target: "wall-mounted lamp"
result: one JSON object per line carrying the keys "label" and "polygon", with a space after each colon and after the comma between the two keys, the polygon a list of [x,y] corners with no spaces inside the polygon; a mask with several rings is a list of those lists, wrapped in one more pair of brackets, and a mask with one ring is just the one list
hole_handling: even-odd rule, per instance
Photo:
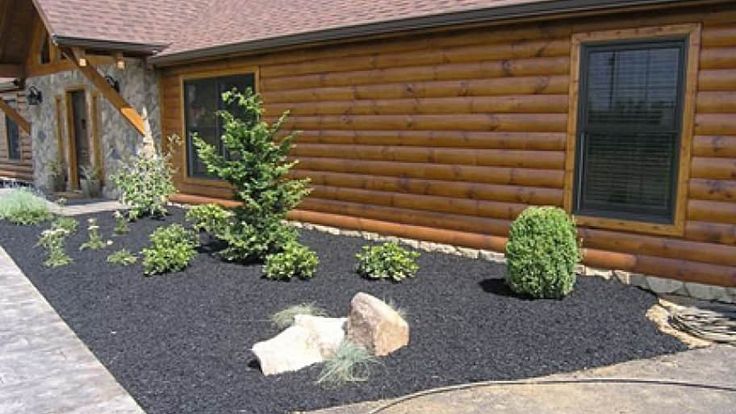
{"label": "wall-mounted lamp", "polygon": [[35,86],[31,86],[28,90],[27,99],[29,105],[38,105],[42,103],[43,101],[42,93]]}
{"label": "wall-mounted lamp", "polygon": [[111,76],[106,74],[105,79],[110,86],[117,92],[120,93],[120,85],[118,81]]}

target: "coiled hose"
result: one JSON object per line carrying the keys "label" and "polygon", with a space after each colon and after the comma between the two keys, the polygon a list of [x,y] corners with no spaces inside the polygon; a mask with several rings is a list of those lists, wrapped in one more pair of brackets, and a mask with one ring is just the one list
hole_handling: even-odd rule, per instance
{"label": "coiled hose", "polygon": [[688,307],[679,309],[672,311],[670,318],[670,324],[675,328],[691,335],[697,337],[710,341],[736,345],[736,307],[727,305],[714,304],[710,304],[702,307]]}

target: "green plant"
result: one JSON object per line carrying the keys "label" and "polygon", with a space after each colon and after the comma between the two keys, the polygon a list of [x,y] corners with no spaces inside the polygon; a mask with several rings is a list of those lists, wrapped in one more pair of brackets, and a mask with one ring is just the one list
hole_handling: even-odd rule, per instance
{"label": "green plant", "polygon": [[110,254],[107,258],[108,263],[116,264],[124,266],[128,266],[133,264],[137,262],[137,257],[128,250],[126,249],[122,249]]}
{"label": "green plant", "polygon": [[89,218],[87,230],[88,230],[88,240],[81,245],[79,249],[84,250],[90,249],[91,250],[98,250],[110,245],[113,243],[111,240],[105,241],[102,238],[99,231],[99,226],[97,223],[97,219],[93,218]]}
{"label": "green plant", "polygon": [[115,219],[115,225],[113,230],[114,234],[118,235],[127,234],[130,230],[128,224],[128,219],[125,214],[118,210],[113,213],[114,221]]}
{"label": "green plant", "polygon": [[199,245],[196,234],[192,231],[185,228],[178,224],[174,224],[156,229],[150,236],[151,246],[142,250],[144,271],[145,275],[151,275],[178,271],[182,270],[188,266],[197,254],[196,249]]}
{"label": "green plant", "polygon": [[[144,216],[162,216],[167,214],[166,204],[169,198],[176,190],[172,180],[173,172],[171,165],[171,153],[161,154],[161,151],[156,151],[152,154],[142,154],[125,163],[116,173],[111,176],[111,180],[120,192],[120,201],[131,208],[128,213],[131,220],[135,220]],[[175,145],[179,143],[178,137],[169,137],[170,145]]]}
{"label": "green plant", "polygon": [[324,386],[333,388],[338,387],[347,383],[359,382],[363,382],[369,379],[371,371],[371,366],[378,363],[377,358],[364,348],[349,341],[345,340],[340,345],[333,356],[326,360],[322,370],[318,378],[317,383]]}
{"label": "green plant", "polygon": [[72,263],[72,258],[65,253],[65,240],[69,233],[65,228],[52,228],[43,231],[36,245],[43,247],[47,252],[47,259],[43,262],[44,266],[54,268],[67,265]]}
{"label": "green plant", "polygon": [[575,266],[581,258],[575,223],[562,209],[555,207],[529,207],[512,223],[506,248],[507,266],[506,282],[514,292],[535,298],[562,298],[573,290],[575,282]]}
{"label": "green plant", "polygon": [[75,218],[70,217],[59,216],[53,220],[51,224],[51,229],[60,229],[64,230],[69,234],[75,233],[78,229],[79,223]]}
{"label": "green plant", "polygon": [[415,260],[419,257],[419,252],[414,252],[403,248],[396,242],[387,242],[380,245],[372,246],[364,246],[361,253],[356,254],[358,261],[356,271],[362,276],[373,279],[391,279],[394,281],[399,282],[406,278],[410,278],[415,276],[419,268]]}
{"label": "green plant", "polygon": [[219,112],[225,131],[221,139],[228,155],[223,157],[220,149],[195,135],[194,142],[200,159],[206,166],[209,173],[230,183],[234,190],[233,198],[241,204],[231,209],[233,216],[224,227],[216,229],[214,236],[228,245],[220,254],[227,260],[239,261],[262,260],[269,254],[281,251],[286,244],[296,239],[296,231],[284,222],[287,212],[296,206],[309,192],[306,180],[289,179],[287,175],[296,162],[287,159],[294,135],[290,134],[280,139],[280,130],[288,115],[284,112],[272,126],[262,120],[263,109],[260,97],[248,90],[243,94],[234,91],[224,93],[222,98],[229,106],[237,105],[244,116],[236,116],[226,111]]}
{"label": "green plant", "polygon": [[294,323],[294,316],[299,315],[327,316],[327,312],[313,303],[304,303],[292,306],[291,306],[273,314],[270,318],[271,323],[278,329],[284,329],[290,326]]}
{"label": "green plant", "polygon": [[285,244],[283,251],[266,256],[264,269],[265,277],[269,279],[288,280],[296,276],[303,279],[312,278],[319,263],[316,253],[305,246],[295,241]]}
{"label": "green plant", "polygon": [[17,188],[0,197],[0,219],[5,220],[18,225],[34,225],[49,220],[54,217],[49,208],[48,202],[42,197],[34,193],[32,190],[24,188]]}
{"label": "green plant", "polygon": [[233,216],[232,212],[216,204],[206,204],[193,207],[186,213],[186,220],[193,223],[192,227],[198,231],[204,231],[211,234],[223,234],[230,224],[229,221]]}

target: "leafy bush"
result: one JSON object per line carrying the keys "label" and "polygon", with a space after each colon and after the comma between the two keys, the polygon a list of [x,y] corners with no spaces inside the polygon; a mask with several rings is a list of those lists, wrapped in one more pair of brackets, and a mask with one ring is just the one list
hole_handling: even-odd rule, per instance
{"label": "leafy bush", "polygon": [[222,99],[229,105],[237,105],[244,115],[238,117],[224,110],[219,113],[225,128],[222,140],[228,156],[222,156],[220,149],[195,136],[194,141],[200,159],[206,166],[209,173],[230,183],[234,190],[233,198],[242,204],[231,209],[233,216],[226,227],[215,229],[215,237],[225,242],[228,246],[221,254],[226,260],[239,261],[263,260],[267,255],[281,251],[286,244],[296,239],[296,231],[284,222],[287,212],[296,206],[309,192],[307,185],[308,181],[288,179],[287,174],[296,163],[287,159],[293,138],[292,134],[279,139],[279,132],[288,115],[284,113],[276,122],[270,125],[261,119],[263,111],[260,97],[247,90],[244,95],[233,91],[224,93]]}
{"label": "leafy bush", "polygon": [[[130,219],[134,220],[144,216],[162,216],[167,214],[166,204],[170,196],[176,191],[172,178],[173,172],[170,153],[163,155],[158,151],[152,154],[137,156],[122,166],[110,179],[120,192],[120,202],[130,207],[128,214]],[[170,137],[169,139],[172,145],[177,143],[177,137]]]}
{"label": "leafy bush", "polygon": [[561,298],[572,292],[575,282],[574,268],[581,258],[575,223],[564,211],[556,207],[529,207],[512,223],[506,248],[507,264],[506,282],[514,292],[535,298]]}
{"label": "leafy bush", "polygon": [[319,261],[316,253],[307,247],[296,242],[289,242],[284,248],[284,250],[278,253],[274,253],[266,257],[264,271],[266,278],[271,279],[288,280],[295,276],[303,279],[307,279],[313,277]]}
{"label": "leafy bush", "polygon": [[137,261],[137,257],[128,250],[126,249],[122,249],[111,254],[107,258],[108,263],[116,264],[124,266],[128,266],[133,264]]}
{"label": "leafy bush", "polygon": [[233,217],[233,213],[216,204],[206,204],[193,207],[186,213],[186,220],[193,223],[193,229],[200,231],[204,231],[211,234],[223,234],[230,224],[229,220]]}
{"label": "leafy bush", "polygon": [[332,357],[326,360],[322,370],[318,378],[317,383],[321,385],[333,388],[343,385],[347,383],[367,381],[370,376],[371,366],[379,362],[376,357],[363,347],[346,340],[342,342]]}
{"label": "leafy bush", "polygon": [[313,303],[301,303],[303,304],[294,305],[273,314],[270,318],[271,323],[276,327],[280,329],[284,329],[290,326],[294,323],[294,316],[299,315],[327,316],[327,312]]}
{"label": "leafy bush", "polygon": [[358,264],[356,270],[361,276],[373,279],[391,279],[394,281],[399,282],[406,278],[414,277],[419,269],[416,260],[419,256],[419,252],[413,252],[403,248],[397,242],[388,242],[383,244],[375,246],[364,246],[361,253],[357,253]]}
{"label": "leafy bush", "polygon": [[197,254],[196,248],[199,244],[196,235],[190,230],[186,229],[178,224],[173,224],[168,226],[156,229],[150,236],[151,246],[142,250],[144,271],[145,275],[151,275],[170,272],[174,272],[182,270],[188,266]]}
{"label": "leafy bush", "polygon": [[115,221],[115,225],[113,231],[114,234],[119,235],[127,234],[130,230],[128,224],[128,220],[125,214],[120,211],[114,211],[113,216]]}
{"label": "leafy bush", "polygon": [[99,231],[99,226],[97,223],[97,219],[93,218],[88,218],[88,240],[81,245],[79,249],[84,250],[90,249],[91,250],[98,250],[110,245],[113,243],[111,240],[105,241],[102,238]]}
{"label": "leafy bush", "polygon": [[43,247],[47,252],[47,259],[43,262],[44,266],[54,268],[67,265],[72,263],[72,258],[65,253],[65,240],[69,233],[65,228],[52,228],[43,231],[36,245]]}
{"label": "leafy bush", "polygon": [[75,219],[71,217],[58,216],[51,224],[51,229],[60,229],[64,230],[69,234],[75,233],[78,229],[80,223]]}
{"label": "leafy bush", "polygon": [[11,191],[0,197],[0,220],[6,220],[17,225],[34,225],[51,219],[53,215],[49,209],[48,202],[42,197],[34,193],[31,189],[19,188]]}

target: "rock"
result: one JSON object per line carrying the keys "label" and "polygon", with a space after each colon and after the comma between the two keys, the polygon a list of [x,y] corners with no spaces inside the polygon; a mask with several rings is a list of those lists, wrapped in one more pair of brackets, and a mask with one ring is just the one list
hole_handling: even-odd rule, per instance
{"label": "rock", "polygon": [[343,340],[345,335],[344,327],[346,318],[333,318],[317,317],[309,315],[295,315],[295,324],[269,340],[258,342],[252,347],[252,351],[258,358],[263,375],[272,375],[290,371],[295,371],[313,364],[321,362],[332,355]]}
{"label": "rock", "polygon": [[360,292],[354,296],[351,301],[347,327],[347,337],[351,342],[364,347],[375,355],[384,356],[409,344],[409,327],[406,321],[394,310],[384,302],[373,296]]}
{"label": "rock", "polygon": [[672,293],[676,291],[683,286],[683,282],[676,280],[657,277],[652,276],[647,278],[648,287],[655,293],[663,294]]}

